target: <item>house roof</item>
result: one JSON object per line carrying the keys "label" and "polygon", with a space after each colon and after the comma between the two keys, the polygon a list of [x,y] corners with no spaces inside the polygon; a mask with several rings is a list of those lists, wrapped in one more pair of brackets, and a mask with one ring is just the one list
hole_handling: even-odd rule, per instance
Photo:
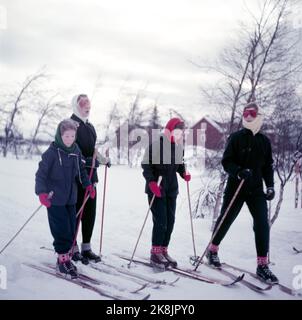
{"label": "house roof", "polygon": [[195,127],[196,125],[204,120],[205,120],[209,123],[216,129],[221,133],[223,133],[223,129],[222,128],[217,122],[213,120],[208,116],[205,116],[202,118],[191,127]]}

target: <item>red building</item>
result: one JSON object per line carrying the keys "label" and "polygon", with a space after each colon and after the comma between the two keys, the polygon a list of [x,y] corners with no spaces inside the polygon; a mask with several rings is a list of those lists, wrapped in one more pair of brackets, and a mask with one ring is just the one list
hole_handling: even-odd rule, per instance
{"label": "red building", "polygon": [[191,127],[193,136],[193,140],[189,141],[189,145],[191,144],[195,146],[199,145],[203,142],[206,149],[217,150],[222,148],[224,144],[224,129],[221,124],[218,123],[207,116],[205,116],[196,123]]}

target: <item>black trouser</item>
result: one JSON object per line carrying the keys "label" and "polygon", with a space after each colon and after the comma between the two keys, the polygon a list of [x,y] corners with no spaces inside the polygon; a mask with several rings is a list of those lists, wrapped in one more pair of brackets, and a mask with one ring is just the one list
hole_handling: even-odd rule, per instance
{"label": "black trouser", "polygon": [[[151,208],[152,213],[153,217],[152,243],[153,246],[169,246],[170,239],[173,229],[175,220],[176,202],[176,197],[168,197],[158,198],[156,197]],[[150,201],[151,203],[152,196],[148,196],[148,201],[150,205]]]}
{"label": "black trouser", "polygon": [[75,205],[56,206],[52,205],[51,207],[47,209],[48,213],[48,217],[50,229],[54,240],[53,244],[56,252],[60,254],[64,254],[68,253],[72,246],[74,238],[75,233],[76,221],[76,209]]}
{"label": "black trouser", "polygon": [[[230,227],[238,215],[244,203],[246,203],[253,218],[253,228],[255,235],[255,239],[257,255],[258,256],[266,257],[268,253],[269,243],[269,229],[268,214],[267,203],[264,194],[256,194],[258,195],[241,193],[237,197],[229,211],[219,230],[214,238],[212,242],[215,245],[219,245],[222,240]],[[221,213],[216,223],[214,230],[214,233],[223,216],[234,194],[225,193],[222,206]]]}
{"label": "black trouser", "polygon": [[[86,203],[84,209],[84,211],[82,215],[82,219],[81,223],[82,227],[82,243],[90,243],[92,235],[95,222],[96,214],[96,205],[97,193],[94,199],[89,198]],[[85,193],[85,189],[80,185],[78,187],[78,194],[76,208],[77,212],[78,212],[82,205],[84,200]],[[79,222],[79,217],[77,220],[77,225]]]}

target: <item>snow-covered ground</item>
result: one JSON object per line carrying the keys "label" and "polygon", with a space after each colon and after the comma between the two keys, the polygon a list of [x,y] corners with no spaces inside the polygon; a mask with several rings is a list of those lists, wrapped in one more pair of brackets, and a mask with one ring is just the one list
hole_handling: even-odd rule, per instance
{"label": "snow-covered ground", "polygon": [[[46,209],[42,208],[22,232],[0,257],[0,264],[6,268],[8,277],[7,289],[0,288],[0,299],[101,299],[98,294],[81,288],[75,285],[28,268],[24,263],[55,262],[55,255],[51,252],[39,249],[41,246],[52,247],[52,239],[47,222]],[[106,261],[119,266],[127,264],[114,255],[114,253],[131,253],[133,249],[147,210],[147,203],[144,191],[144,180],[139,169],[131,169],[120,166],[114,166],[108,170],[108,179],[105,218],[104,223],[103,254]],[[34,176],[37,168],[38,160],[20,160],[0,158],[0,247],[1,249],[39,205],[38,199],[34,192]],[[302,254],[294,254],[292,246],[302,247],[302,209],[294,209],[294,184],[288,186],[280,216],[273,227],[271,235],[271,260],[276,264],[271,267],[283,284],[292,287],[295,275],[292,270],[296,266],[302,266]],[[239,283],[230,288],[200,282],[182,277],[174,287],[166,286],[156,289],[146,288],[145,292],[151,292],[151,299],[296,299],[275,288],[264,294],[254,292]],[[256,267],[254,241],[251,218],[245,206],[221,245],[220,256],[222,260],[254,271]],[[176,222],[169,251],[179,262],[180,266],[190,267],[189,256],[193,254],[187,199],[186,184],[180,179],[180,193],[178,202]],[[201,254],[210,238],[211,219],[199,219],[194,221],[195,234],[198,253]],[[92,243],[95,251],[99,251],[100,218],[102,198],[104,167],[99,172],[100,183],[98,187],[98,215]],[[124,278],[115,277],[95,271],[88,267],[78,266],[81,270],[95,277],[129,288],[136,286]],[[150,215],[137,250],[137,255],[148,257],[150,248],[151,230],[152,224]],[[160,279],[173,280],[176,276],[170,272],[155,273],[150,269],[133,265],[133,270]],[[202,273],[224,279],[222,275],[201,265],[199,269]],[[195,172],[191,185],[192,192],[198,189],[200,179]]]}

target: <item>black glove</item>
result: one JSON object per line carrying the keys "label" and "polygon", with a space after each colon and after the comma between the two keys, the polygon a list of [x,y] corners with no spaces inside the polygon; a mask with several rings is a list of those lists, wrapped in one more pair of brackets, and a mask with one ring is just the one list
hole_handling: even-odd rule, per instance
{"label": "black glove", "polygon": [[106,165],[109,169],[111,167],[111,163],[110,158],[106,164]]}
{"label": "black glove", "polygon": [[250,169],[243,169],[239,171],[237,176],[238,176],[239,179],[243,179],[245,180],[249,179],[252,175],[252,173]]}
{"label": "black glove", "polygon": [[274,199],[275,195],[275,191],[273,187],[271,187],[267,188],[267,190],[266,195],[265,193],[266,200],[270,201]]}

